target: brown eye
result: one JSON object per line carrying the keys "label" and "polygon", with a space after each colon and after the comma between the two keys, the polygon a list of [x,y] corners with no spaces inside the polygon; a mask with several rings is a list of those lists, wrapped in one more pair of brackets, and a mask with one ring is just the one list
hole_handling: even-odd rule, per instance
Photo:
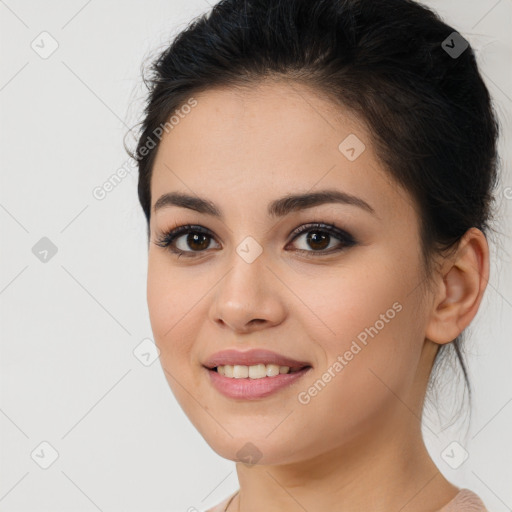
{"label": "brown eye", "polygon": [[312,248],[320,250],[324,250],[328,247],[331,236],[329,234],[319,231],[311,231],[307,233],[306,241]]}
{"label": "brown eye", "polygon": [[179,255],[195,256],[195,253],[203,252],[208,249],[213,238],[209,231],[199,226],[185,225],[164,233],[162,237],[155,242],[155,244]]}
{"label": "brown eye", "polygon": [[187,237],[186,236],[186,241],[185,245],[194,249],[201,251],[207,249],[210,244],[210,240],[208,236],[209,235],[193,233],[189,233]]}
{"label": "brown eye", "polygon": [[[356,244],[356,242],[350,234],[338,228],[333,224],[328,224],[317,223],[302,226],[295,231],[296,235],[292,241],[293,242],[299,238],[305,236],[305,248],[296,249],[302,253],[310,253],[314,256],[325,254],[330,254],[343,250]],[[338,240],[338,244],[330,245],[333,240]],[[334,250],[328,250],[334,248]]]}

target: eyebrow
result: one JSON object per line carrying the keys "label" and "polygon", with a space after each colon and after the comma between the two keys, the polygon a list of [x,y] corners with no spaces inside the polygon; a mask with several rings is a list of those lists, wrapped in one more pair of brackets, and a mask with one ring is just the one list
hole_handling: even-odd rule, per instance
{"label": "eyebrow", "polygon": [[[295,194],[291,194],[275,200],[269,203],[267,212],[270,217],[283,217],[292,212],[298,211],[328,203],[338,203],[350,205],[358,207],[376,216],[375,210],[369,204],[359,197],[334,189],[328,189],[312,193]],[[221,209],[216,206],[213,202],[203,198],[178,192],[173,192],[161,195],[156,202],[153,209],[154,212],[167,207],[174,206],[185,208],[204,214],[213,216],[224,220],[224,215]]]}

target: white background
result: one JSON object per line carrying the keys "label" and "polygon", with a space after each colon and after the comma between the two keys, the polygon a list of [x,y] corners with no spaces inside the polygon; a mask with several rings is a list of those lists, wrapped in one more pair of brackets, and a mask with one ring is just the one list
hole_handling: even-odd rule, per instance
{"label": "white background", "polygon": [[[215,455],[184,415],[170,391],[158,360],[146,367],[132,353],[143,339],[152,337],[146,305],[146,225],[136,194],[137,173],[123,149],[123,136],[139,121],[144,97],[140,68],[195,16],[210,9],[206,0],[167,0],[135,1],[107,0],[39,1],[8,0],[0,2],[1,51],[0,84],[1,173],[0,202],[1,249],[0,280],[1,331],[0,362],[0,511],[185,511],[191,506],[203,511],[238,488],[234,463]],[[491,512],[512,511],[512,382],[510,370],[512,358],[511,193],[505,195],[505,187],[511,187],[512,65],[512,0],[435,0],[424,2],[435,9],[474,46],[485,80],[494,99],[503,130],[500,148],[504,172],[498,199],[502,221],[497,228],[507,233],[497,250],[492,245],[491,277],[484,301],[471,328],[470,376],[475,392],[473,424],[467,437],[461,431],[431,425],[424,433],[434,461],[450,481],[479,493]],[[440,454],[453,440],[462,443],[470,457],[457,469],[450,468]],[[133,171],[100,202],[91,194],[125,164]],[[48,59],[42,59],[30,46],[42,31],[48,31],[60,46]],[[46,264],[35,257],[31,248],[43,237],[48,237],[59,250]],[[38,445],[45,440],[58,452],[58,458],[47,470],[38,466],[51,451]]]}

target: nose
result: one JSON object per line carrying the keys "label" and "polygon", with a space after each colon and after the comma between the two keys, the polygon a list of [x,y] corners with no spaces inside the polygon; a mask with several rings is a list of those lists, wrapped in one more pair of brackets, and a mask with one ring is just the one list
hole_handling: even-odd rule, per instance
{"label": "nose", "polygon": [[238,333],[246,333],[276,326],[283,322],[287,313],[285,305],[286,294],[282,283],[268,267],[266,259],[261,256],[249,264],[238,256],[233,261],[232,267],[219,283],[214,292],[214,298],[210,311],[211,319],[222,328],[230,329]]}

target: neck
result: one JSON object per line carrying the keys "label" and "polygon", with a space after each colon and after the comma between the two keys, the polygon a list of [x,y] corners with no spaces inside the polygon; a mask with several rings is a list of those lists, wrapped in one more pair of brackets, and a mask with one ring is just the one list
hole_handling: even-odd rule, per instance
{"label": "neck", "polygon": [[237,462],[237,470],[240,490],[229,507],[228,511],[254,512],[264,510],[268,512],[319,512],[327,510],[371,510],[375,512],[436,512],[453,499],[459,490],[445,479],[431,459],[424,444],[419,419],[412,414],[408,414],[409,420],[401,429],[385,430],[379,426],[347,445],[340,446],[309,460],[284,465],[254,466],[250,467]]}

